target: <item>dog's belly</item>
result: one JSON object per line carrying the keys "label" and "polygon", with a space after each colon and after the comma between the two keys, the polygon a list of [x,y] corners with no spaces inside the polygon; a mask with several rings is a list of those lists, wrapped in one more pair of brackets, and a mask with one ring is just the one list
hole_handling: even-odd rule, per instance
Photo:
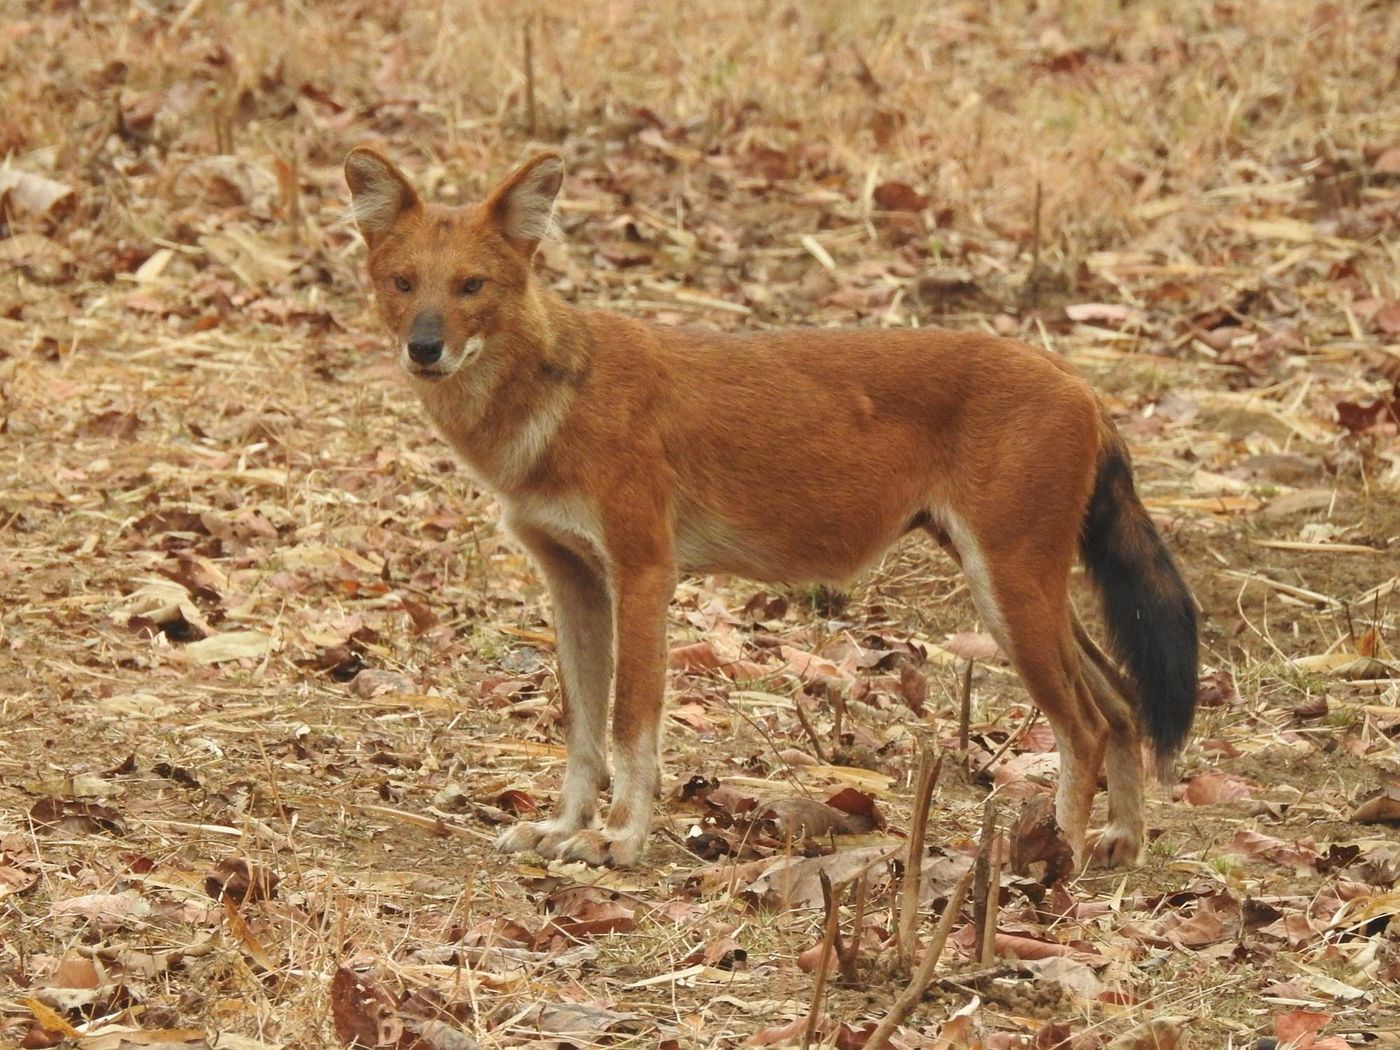
{"label": "dog's belly", "polygon": [[736,523],[707,512],[691,509],[681,514],[675,524],[674,541],[676,562],[682,571],[699,574],[730,573],[769,583],[845,583],[876,562],[905,530],[906,517],[871,514],[862,519],[794,521],[778,516],[764,525]]}

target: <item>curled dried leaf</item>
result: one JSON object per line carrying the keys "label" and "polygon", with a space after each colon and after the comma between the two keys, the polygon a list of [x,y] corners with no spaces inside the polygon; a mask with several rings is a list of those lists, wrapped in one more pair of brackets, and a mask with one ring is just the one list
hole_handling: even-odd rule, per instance
{"label": "curled dried leaf", "polygon": [[1056,821],[1052,795],[1039,793],[1026,800],[1022,807],[1015,830],[1011,838],[1011,871],[1032,878],[1048,886],[1072,874],[1074,868],[1073,852],[1063,837]]}
{"label": "curled dried leaf", "polygon": [[1209,805],[1251,798],[1251,785],[1241,777],[1218,771],[1214,771],[1191,778],[1182,786],[1176,790],[1175,794],[1192,805]]}
{"label": "curled dried leaf", "polygon": [[18,212],[37,217],[60,217],[71,209],[76,201],[76,194],[72,187],[65,184],[34,173],[5,167],[0,169],[0,198],[5,198]]}
{"label": "curled dried leaf", "polygon": [[834,806],[812,799],[795,797],[762,802],[755,808],[755,815],[765,829],[776,838],[784,840],[791,838],[818,838],[830,835],[861,834],[876,827],[872,799],[869,816],[848,812]]}
{"label": "curled dried leaf", "polygon": [[376,1048],[397,1046],[403,1033],[403,1025],[396,1008],[395,998],[378,983],[366,975],[360,975],[342,967],[337,969],[331,981],[330,994],[332,1017],[337,1036],[350,1047]]}
{"label": "curled dried leaf", "polygon": [[109,806],[76,800],[64,800],[48,797],[38,801],[30,810],[29,817],[37,828],[48,831],[62,831],[79,834],[106,833],[121,836],[126,834],[124,819],[117,810]]}
{"label": "curled dried leaf", "polygon": [[228,899],[240,903],[248,903],[276,897],[280,876],[271,870],[241,858],[231,858],[219,862],[206,877],[204,884],[205,892],[214,900]]}

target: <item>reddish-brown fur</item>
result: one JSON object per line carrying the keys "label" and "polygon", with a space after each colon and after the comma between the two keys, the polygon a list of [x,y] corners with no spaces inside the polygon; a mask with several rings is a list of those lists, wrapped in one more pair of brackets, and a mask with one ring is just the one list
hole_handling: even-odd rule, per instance
{"label": "reddish-brown fur", "polygon": [[[540,565],[554,602],[569,757],[558,813],[550,822],[517,825],[501,844],[596,863],[634,863],[645,844],[657,782],[668,602],[681,571],[732,572],[772,581],[844,581],[863,570],[910,528],[926,528],[962,563],[980,612],[1055,729],[1062,763],[1057,819],[1081,857],[1097,775],[1108,753],[1110,814],[1097,851],[1108,862],[1135,860],[1143,838],[1141,737],[1127,682],[1072,616],[1067,585],[1102,462],[1122,446],[1088,385],[1052,354],[994,336],[918,330],[792,330],[739,335],[666,327],[571,306],[543,289],[530,274],[563,174],[558,157],[541,154],[505,182],[481,206],[451,209],[424,203],[387,159],[356,149],[346,163],[379,308],[431,419],[474,472],[499,494],[507,524]],[[594,827],[598,789],[606,782],[605,711],[611,687],[615,779],[608,823]],[[1129,486],[1104,497],[1106,512],[1139,528],[1147,519]],[[425,367],[404,348],[441,330],[441,359]],[[1184,590],[1173,568],[1162,592],[1176,604]],[[1190,618],[1190,667],[1194,668],[1194,618]]]}

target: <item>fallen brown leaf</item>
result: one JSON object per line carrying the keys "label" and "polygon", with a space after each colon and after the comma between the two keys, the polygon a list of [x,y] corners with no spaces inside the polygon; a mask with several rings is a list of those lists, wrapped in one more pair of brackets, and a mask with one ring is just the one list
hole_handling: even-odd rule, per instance
{"label": "fallen brown leaf", "polygon": [[337,1035],[349,1047],[375,1048],[397,1046],[403,1035],[403,1024],[398,1015],[394,998],[377,982],[366,975],[360,975],[342,967],[333,974],[329,992],[333,1024]]}
{"label": "fallen brown leaf", "polygon": [[1356,823],[1393,823],[1400,822],[1400,785],[1391,784],[1384,787],[1381,793],[1361,803],[1349,818]]}
{"label": "fallen brown leaf", "polygon": [[1303,1050],[1315,1046],[1318,1033],[1332,1019],[1330,1014],[1318,1011],[1296,1009],[1274,1015],[1274,1031],[1277,1038]]}
{"label": "fallen brown leaf", "polygon": [[819,838],[830,835],[860,834],[878,826],[872,798],[868,813],[852,812],[809,798],[795,797],[760,802],[752,812],[752,816],[763,824],[773,836],[780,840],[795,838]]}
{"label": "fallen brown leaf", "polygon": [[269,869],[249,862],[242,858],[231,858],[219,862],[205,878],[204,887],[207,895],[216,900],[228,899],[236,903],[250,903],[276,897],[280,876]]}
{"label": "fallen brown leaf", "polygon": [[1239,776],[1216,771],[1190,778],[1173,792],[1175,796],[1183,799],[1192,805],[1209,805],[1251,798],[1250,783]]}
{"label": "fallen brown leaf", "polygon": [[922,211],[931,202],[929,197],[916,191],[910,186],[902,182],[887,181],[876,186],[873,191],[873,202],[879,210],[914,212]]}
{"label": "fallen brown leaf", "polygon": [[1027,876],[1047,885],[1057,882],[1071,874],[1074,869],[1073,853],[1062,835],[1055,818],[1053,798],[1046,792],[1030,797],[1023,805],[1015,828],[1011,836],[1010,870],[1020,875]]}

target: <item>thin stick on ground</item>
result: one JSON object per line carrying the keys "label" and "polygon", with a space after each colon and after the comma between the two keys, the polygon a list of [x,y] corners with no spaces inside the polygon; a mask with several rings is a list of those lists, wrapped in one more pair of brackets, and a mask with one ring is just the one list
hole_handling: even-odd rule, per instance
{"label": "thin stick on ground", "polygon": [[850,940],[844,948],[840,944],[839,932],[836,940],[838,968],[843,982],[854,985],[859,979],[857,965],[862,934],[862,924],[867,903],[869,883],[863,874],[857,877],[855,901]]}
{"label": "thin stick on ground", "polygon": [[820,871],[819,876],[827,909],[827,913],[810,1007],[801,1042],[802,1050],[807,1050],[819,1024],[827,979],[831,965],[839,922],[839,900],[827,874]]}
{"label": "thin stick on ground", "polygon": [[959,914],[973,879],[974,871],[969,869],[954,887],[919,966],[906,987],[865,1045],[866,1050],[880,1050],[888,1046],[893,1033],[921,1001],[932,982],[936,966]]}
{"label": "thin stick on ground", "polygon": [[992,965],[996,957],[995,938],[1000,901],[1000,878],[1002,867],[1001,860],[997,858],[990,861],[986,892],[982,907],[983,923],[979,945],[978,962],[984,967]]}
{"label": "thin stick on ground", "polygon": [[829,763],[829,758],[814,727],[802,705],[800,696],[794,696],[794,705],[799,723],[808,737],[812,745],[814,755],[820,763],[824,765]]}
{"label": "thin stick on ground", "polygon": [[974,660],[969,658],[966,664],[963,677],[959,721],[959,750],[965,754],[969,748],[970,728],[970,698]]}
{"label": "thin stick on ground", "polygon": [[979,841],[979,849],[973,868],[975,879],[973,886],[975,943],[978,947],[979,960],[988,928],[988,902],[992,889],[992,874],[997,818],[997,808],[993,797],[989,797],[985,803]]}
{"label": "thin stick on ground", "polygon": [[896,941],[896,966],[902,972],[911,971],[914,942],[918,923],[922,863],[931,798],[942,764],[942,752],[935,759],[926,748],[922,753],[916,783],[913,816],[897,908],[895,927]]}
{"label": "thin stick on ground", "polygon": [[[855,983],[859,977],[856,968],[860,944],[860,933],[867,901],[869,884],[868,867],[853,877],[856,885],[854,911],[852,923],[852,937],[849,942],[844,941],[840,933],[840,924],[838,919],[835,933],[830,946],[830,953],[835,957],[842,982]],[[824,873],[819,873],[825,910],[828,917],[840,908],[836,891]]]}

